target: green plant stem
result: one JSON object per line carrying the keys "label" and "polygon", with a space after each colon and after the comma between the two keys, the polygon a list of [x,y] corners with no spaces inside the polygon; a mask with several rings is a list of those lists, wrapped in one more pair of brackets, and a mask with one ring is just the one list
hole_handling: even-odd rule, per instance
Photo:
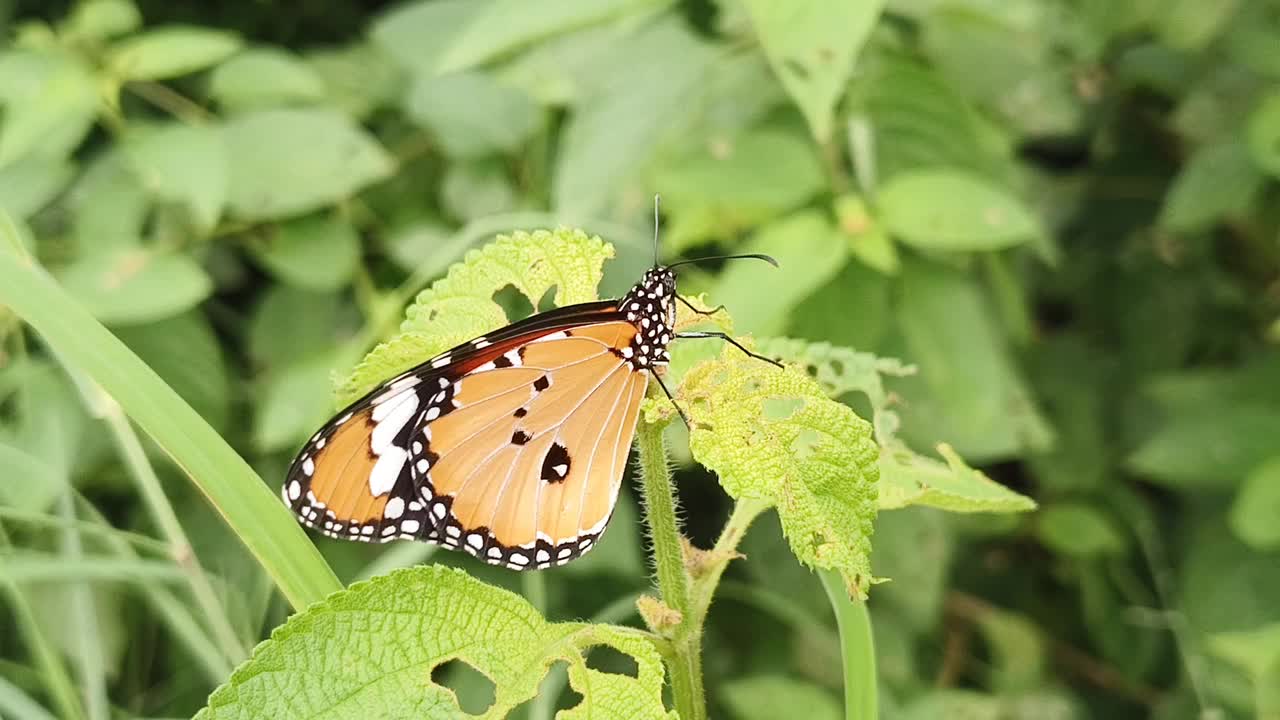
{"label": "green plant stem", "polygon": [[736,549],[751,523],[765,510],[769,508],[768,503],[752,499],[742,499],[737,502],[713,549],[709,553],[705,564],[693,583],[691,603],[696,626],[700,629],[704,623],[712,600],[724,571],[731,560],[738,556]]}
{"label": "green plant stem", "polygon": [[[74,629],[71,637],[74,650],[74,663],[79,675],[79,684],[86,716],[90,720],[106,720],[109,714],[106,683],[106,662],[97,610],[97,602],[89,582],[82,580],[73,580],[67,589],[70,606],[69,621]],[[68,558],[77,562],[83,560],[83,549],[78,532],[69,528],[61,532],[59,557],[64,560]],[[59,514],[68,521],[75,520],[74,499],[68,491],[58,499]]]}
{"label": "green plant stem", "polygon": [[[248,657],[249,651],[239,639],[229,621],[226,610],[215,593],[170,503],[137,435],[117,404],[108,397],[103,397],[95,404],[101,408],[103,419],[111,430],[122,457],[140,490],[151,516],[168,543],[170,556],[186,576],[191,593],[205,618],[221,651],[234,666]],[[97,388],[91,388],[89,392],[97,392]]]}
{"label": "green plant stem", "polygon": [[[210,500],[280,588],[293,607],[302,608],[340,589],[342,585],[276,495],[207,423],[132,352],[57,285],[43,269],[11,252],[0,252],[0,305],[6,305],[33,327],[68,364],[87,374],[120,404],[124,411],[180,466]],[[4,218],[0,217],[0,232],[6,229]]]}
{"label": "green plant stem", "polygon": [[878,693],[875,651],[870,619],[865,602],[851,599],[842,576],[838,572],[830,570],[817,570],[835,615],[840,639],[845,695],[845,716],[847,720],[875,720],[878,716]]}
{"label": "green plant stem", "polygon": [[668,662],[675,708],[682,720],[705,720],[706,710],[702,684],[700,661],[701,628],[693,628],[694,617],[690,603],[689,578],[685,570],[681,537],[676,514],[676,501],[664,445],[663,424],[640,422],[637,434],[646,519],[652,542],[657,580],[662,602],[682,616],[673,636],[674,656]]}

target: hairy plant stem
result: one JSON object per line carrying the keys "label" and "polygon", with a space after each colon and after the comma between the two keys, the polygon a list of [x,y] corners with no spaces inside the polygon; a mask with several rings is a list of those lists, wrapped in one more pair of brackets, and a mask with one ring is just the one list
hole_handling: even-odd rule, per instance
{"label": "hairy plant stem", "polygon": [[705,720],[706,714],[700,666],[700,628],[690,631],[689,626],[693,617],[690,604],[689,579],[684,566],[682,543],[676,513],[676,500],[664,444],[663,432],[664,424],[641,422],[638,429],[638,444],[646,518],[652,543],[657,582],[663,603],[679,614],[681,619],[673,635],[673,656],[667,661],[675,708],[682,720]]}
{"label": "hairy plant stem", "polygon": [[664,654],[670,677],[675,708],[682,720],[703,720],[707,717],[701,666],[701,649],[703,626],[716,588],[727,564],[737,555],[736,549],[749,525],[769,505],[759,501],[746,500],[738,502],[715,547],[709,551],[695,551],[687,565],[677,518],[675,495],[663,440],[663,425],[642,422],[637,430],[646,518],[652,542],[657,580],[663,604],[680,614],[680,622],[667,634],[671,643],[670,651]]}

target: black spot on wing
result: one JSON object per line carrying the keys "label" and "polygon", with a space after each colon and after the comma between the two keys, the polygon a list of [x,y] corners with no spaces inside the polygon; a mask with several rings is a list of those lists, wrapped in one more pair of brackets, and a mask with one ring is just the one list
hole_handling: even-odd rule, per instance
{"label": "black spot on wing", "polygon": [[557,442],[550,447],[542,465],[541,474],[541,479],[547,482],[563,482],[568,475],[571,464],[571,459],[565,446]]}
{"label": "black spot on wing", "polygon": [[550,380],[547,375],[543,375],[533,383],[534,391],[541,392],[547,389],[550,385]]}
{"label": "black spot on wing", "polygon": [[521,430],[516,430],[513,434],[511,441],[513,445],[524,445],[532,438],[529,434]]}

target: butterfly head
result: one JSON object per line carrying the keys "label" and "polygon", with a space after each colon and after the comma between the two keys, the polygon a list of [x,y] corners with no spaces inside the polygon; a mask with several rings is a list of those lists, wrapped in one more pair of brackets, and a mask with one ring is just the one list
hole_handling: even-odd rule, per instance
{"label": "butterfly head", "polygon": [[671,360],[666,348],[674,334],[676,290],[674,272],[669,268],[658,266],[647,271],[641,280],[625,295],[619,306],[627,320],[637,328],[637,333],[628,347],[621,350],[622,356],[630,361],[635,368],[643,370],[656,366],[666,365]]}

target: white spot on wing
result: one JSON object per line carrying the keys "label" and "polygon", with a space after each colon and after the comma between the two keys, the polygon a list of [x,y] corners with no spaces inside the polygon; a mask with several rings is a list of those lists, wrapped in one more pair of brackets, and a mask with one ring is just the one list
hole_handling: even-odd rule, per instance
{"label": "white spot on wing", "polygon": [[405,505],[403,499],[399,497],[394,497],[387,501],[383,514],[386,519],[397,519],[403,515]]}
{"label": "white spot on wing", "polygon": [[289,484],[287,492],[289,501],[297,500],[301,493],[301,488],[300,484],[296,479]]}
{"label": "white spot on wing", "polygon": [[394,486],[407,459],[408,455],[403,449],[393,445],[389,445],[379,458],[370,472],[369,481],[370,493],[376,497],[390,492]]}
{"label": "white spot on wing", "polygon": [[[417,394],[410,389],[407,397],[396,404],[379,406],[373,413],[376,424],[371,436],[370,446],[373,453],[381,455],[390,447],[395,436],[400,433],[416,411],[418,404]],[[380,420],[376,416],[384,408],[393,408]]]}

